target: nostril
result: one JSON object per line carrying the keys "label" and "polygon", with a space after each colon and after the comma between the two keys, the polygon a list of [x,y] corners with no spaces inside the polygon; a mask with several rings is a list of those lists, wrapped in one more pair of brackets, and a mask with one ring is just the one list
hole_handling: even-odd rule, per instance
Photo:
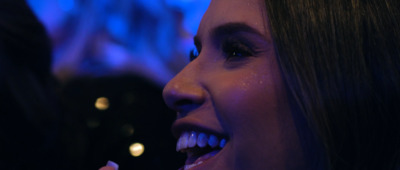
{"label": "nostril", "polygon": [[179,107],[180,106],[182,106],[194,104],[195,103],[191,100],[187,99],[182,99],[184,100],[180,100],[176,102],[175,101],[175,105]]}
{"label": "nostril", "polygon": [[197,108],[202,104],[200,103],[196,103],[196,101],[189,99],[182,99],[180,100],[179,100],[174,103],[174,107],[176,111],[182,113],[184,116],[185,114],[183,114],[189,112]]}

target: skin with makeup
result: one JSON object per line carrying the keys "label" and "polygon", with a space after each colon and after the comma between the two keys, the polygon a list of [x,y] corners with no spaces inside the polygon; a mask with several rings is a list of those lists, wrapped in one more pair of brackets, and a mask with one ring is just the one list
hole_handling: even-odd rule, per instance
{"label": "skin with makeup", "polygon": [[238,0],[219,0],[212,1],[200,24],[195,40],[196,50],[191,55],[191,62],[174,78],[167,84],[164,90],[164,98],[168,106],[178,112],[178,118],[173,125],[173,133],[178,138],[177,151],[187,153],[188,157],[186,162],[185,169],[283,169],[289,169],[302,166],[302,153],[292,116],[289,109],[282,78],[277,61],[273,44],[268,26],[268,22],[265,18],[266,14],[263,1],[259,0],[242,1]]}

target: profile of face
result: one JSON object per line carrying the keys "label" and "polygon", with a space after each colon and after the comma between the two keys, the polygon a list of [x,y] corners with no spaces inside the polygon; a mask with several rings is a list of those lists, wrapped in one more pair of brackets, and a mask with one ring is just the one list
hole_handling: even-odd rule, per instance
{"label": "profile of face", "polygon": [[172,128],[174,135],[178,138],[177,151],[186,153],[188,157],[185,164],[184,169],[209,170],[256,169],[299,169],[303,164],[303,154],[292,115],[287,100],[287,96],[268,27],[268,20],[263,0],[213,0],[210,5],[201,22],[195,40],[197,51],[191,55],[192,61],[174,78],[166,86],[163,93],[164,99],[169,107],[175,110],[178,114]]}

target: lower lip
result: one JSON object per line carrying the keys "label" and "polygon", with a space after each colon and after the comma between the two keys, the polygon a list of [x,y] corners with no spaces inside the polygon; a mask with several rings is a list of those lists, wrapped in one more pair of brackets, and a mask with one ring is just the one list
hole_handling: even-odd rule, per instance
{"label": "lower lip", "polygon": [[225,147],[220,150],[216,151],[213,151],[198,158],[194,163],[185,165],[179,170],[192,170],[200,168],[203,169],[208,169],[202,166],[212,163],[210,159],[215,160],[211,158],[219,157],[218,156],[227,146],[226,144]]}
{"label": "lower lip", "polygon": [[196,161],[194,163],[188,164],[184,166],[184,170],[187,170],[197,166],[201,164],[205,161],[209,159],[218,153],[220,150],[216,151],[213,151],[202,156],[196,159]]}

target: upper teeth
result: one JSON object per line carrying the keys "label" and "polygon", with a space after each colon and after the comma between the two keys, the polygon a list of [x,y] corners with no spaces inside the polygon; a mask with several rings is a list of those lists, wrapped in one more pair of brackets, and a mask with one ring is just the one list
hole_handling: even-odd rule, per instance
{"label": "upper teeth", "polygon": [[226,143],[226,139],[219,139],[214,135],[208,135],[204,133],[202,133],[192,131],[192,132],[183,132],[178,140],[176,148],[176,151],[180,151],[188,148],[192,148],[196,146],[196,145],[201,148],[203,148],[207,146],[208,145],[212,148],[216,148],[218,145],[221,149],[222,148],[224,147]]}

